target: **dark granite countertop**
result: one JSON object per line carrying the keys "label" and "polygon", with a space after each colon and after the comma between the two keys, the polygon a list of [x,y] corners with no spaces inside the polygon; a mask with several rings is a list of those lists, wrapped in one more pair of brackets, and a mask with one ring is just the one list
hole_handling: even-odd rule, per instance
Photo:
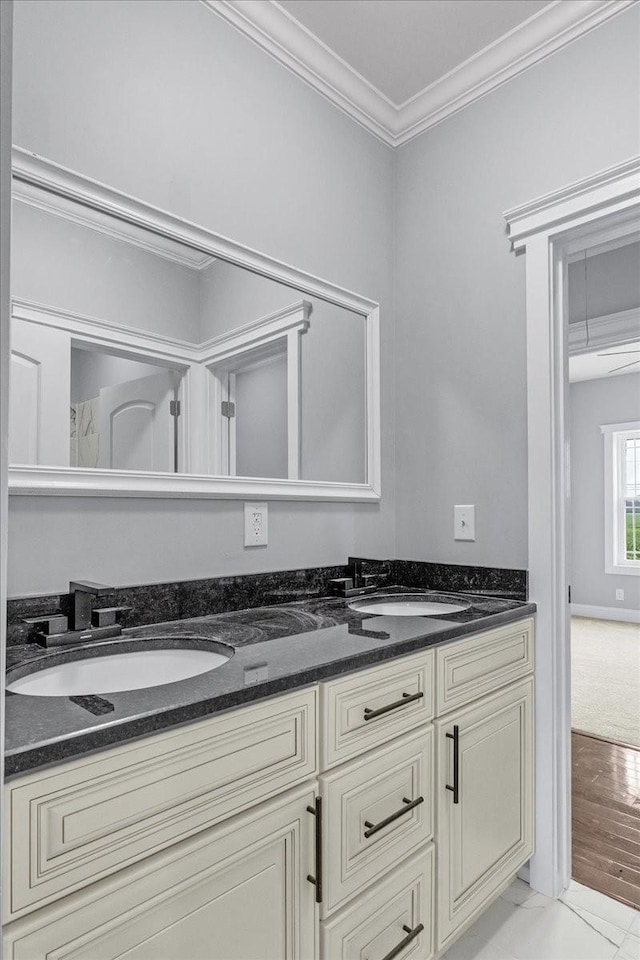
{"label": "dark granite countertop", "polygon": [[[383,616],[359,613],[349,608],[343,598],[322,598],[127,629],[120,640],[77,648],[49,652],[34,644],[15,645],[7,650],[8,667],[12,676],[31,671],[37,659],[41,668],[61,661],[85,656],[89,646],[95,656],[127,649],[152,642],[151,638],[174,638],[178,647],[183,637],[196,638],[191,645],[205,646],[213,640],[233,647],[233,656],[223,666],[192,678],[155,687],[90,696],[66,697],[36,697],[6,692],[5,776],[10,776],[186,722],[200,719],[219,711],[316,682],[523,618],[535,612],[535,604],[495,597],[448,594],[445,600],[457,596],[470,607],[462,612],[439,618]],[[432,596],[434,591],[411,591]]]}

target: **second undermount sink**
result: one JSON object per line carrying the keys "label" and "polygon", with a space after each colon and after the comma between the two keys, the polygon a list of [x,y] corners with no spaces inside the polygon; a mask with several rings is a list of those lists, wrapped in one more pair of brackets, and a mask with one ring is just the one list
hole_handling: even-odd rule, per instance
{"label": "second undermount sink", "polygon": [[357,612],[374,615],[415,617],[434,616],[442,617],[465,611],[470,608],[471,604],[460,600],[438,595],[412,594],[401,594],[375,595],[362,598],[350,602],[348,606]]}
{"label": "second undermount sink", "polygon": [[146,638],[142,640],[121,641],[63,653],[33,661],[20,668],[8,671],[7,690],[14,693],[33,696],[53,696],[64,697],[119,692],[159,686],[194,677],[223,666],[234,654],[233,648],[223,643],[195,638]]}

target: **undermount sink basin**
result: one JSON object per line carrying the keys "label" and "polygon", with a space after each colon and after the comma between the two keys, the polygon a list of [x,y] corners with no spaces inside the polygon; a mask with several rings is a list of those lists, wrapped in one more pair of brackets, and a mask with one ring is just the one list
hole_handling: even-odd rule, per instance
{"label": "undermount sink basin", "polygon": [[446,616],[465,611],[470,608],[471,604],[465,601],[454,600],[431,595],[415,594],[390,594],[365,597],[352,601],[347,605],[352,609],[361,613],[385,616],[421,617],[428,616]]}
{"label": "undermount sink basin", "polygon": [[[7,690],[14,693],[33,696],[70,696],[112,693],[159,686],[194,677],[223,666],[234,654],[233,648],[218,642],[206,642],[200,637],[190,642],[186,640],[144,638],[146,639],[105,644],[81,651],[67,651],[28,664],[29,672],[24,673],[25,667],[8,672]],[[42,663],[57,660],[53,665],[42,668]],[[23,674],[12,679],[18,673]]]}

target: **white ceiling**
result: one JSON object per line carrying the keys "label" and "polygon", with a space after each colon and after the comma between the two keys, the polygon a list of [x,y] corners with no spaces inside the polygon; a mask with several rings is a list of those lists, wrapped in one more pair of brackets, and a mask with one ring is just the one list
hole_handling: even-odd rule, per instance
{"label": "white ceiling", "polygon": [[395,105],[399,106],[499,38],[550,4],[548,0],[415,0],[279,0],[279,5],[345,61]]}
{"label": "white ceiling", "polygon": [[629,7],[638,0],[430,0],[218,0],[201,0],[212,12],[222,17],[351,117],[392,147],[405,143]]}

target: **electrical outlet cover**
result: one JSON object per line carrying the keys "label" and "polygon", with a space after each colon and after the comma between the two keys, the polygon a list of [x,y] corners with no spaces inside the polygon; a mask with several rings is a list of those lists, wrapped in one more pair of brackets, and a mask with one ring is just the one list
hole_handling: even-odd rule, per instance
{"label": "electrical outlet cover", "polygon": [[244,507],[244,543],[245,547],[259,546],[266,546],[268,542],[268,532],[267,528],[268,520],[268,506],[266,502],[261,503],[245,502]]}

